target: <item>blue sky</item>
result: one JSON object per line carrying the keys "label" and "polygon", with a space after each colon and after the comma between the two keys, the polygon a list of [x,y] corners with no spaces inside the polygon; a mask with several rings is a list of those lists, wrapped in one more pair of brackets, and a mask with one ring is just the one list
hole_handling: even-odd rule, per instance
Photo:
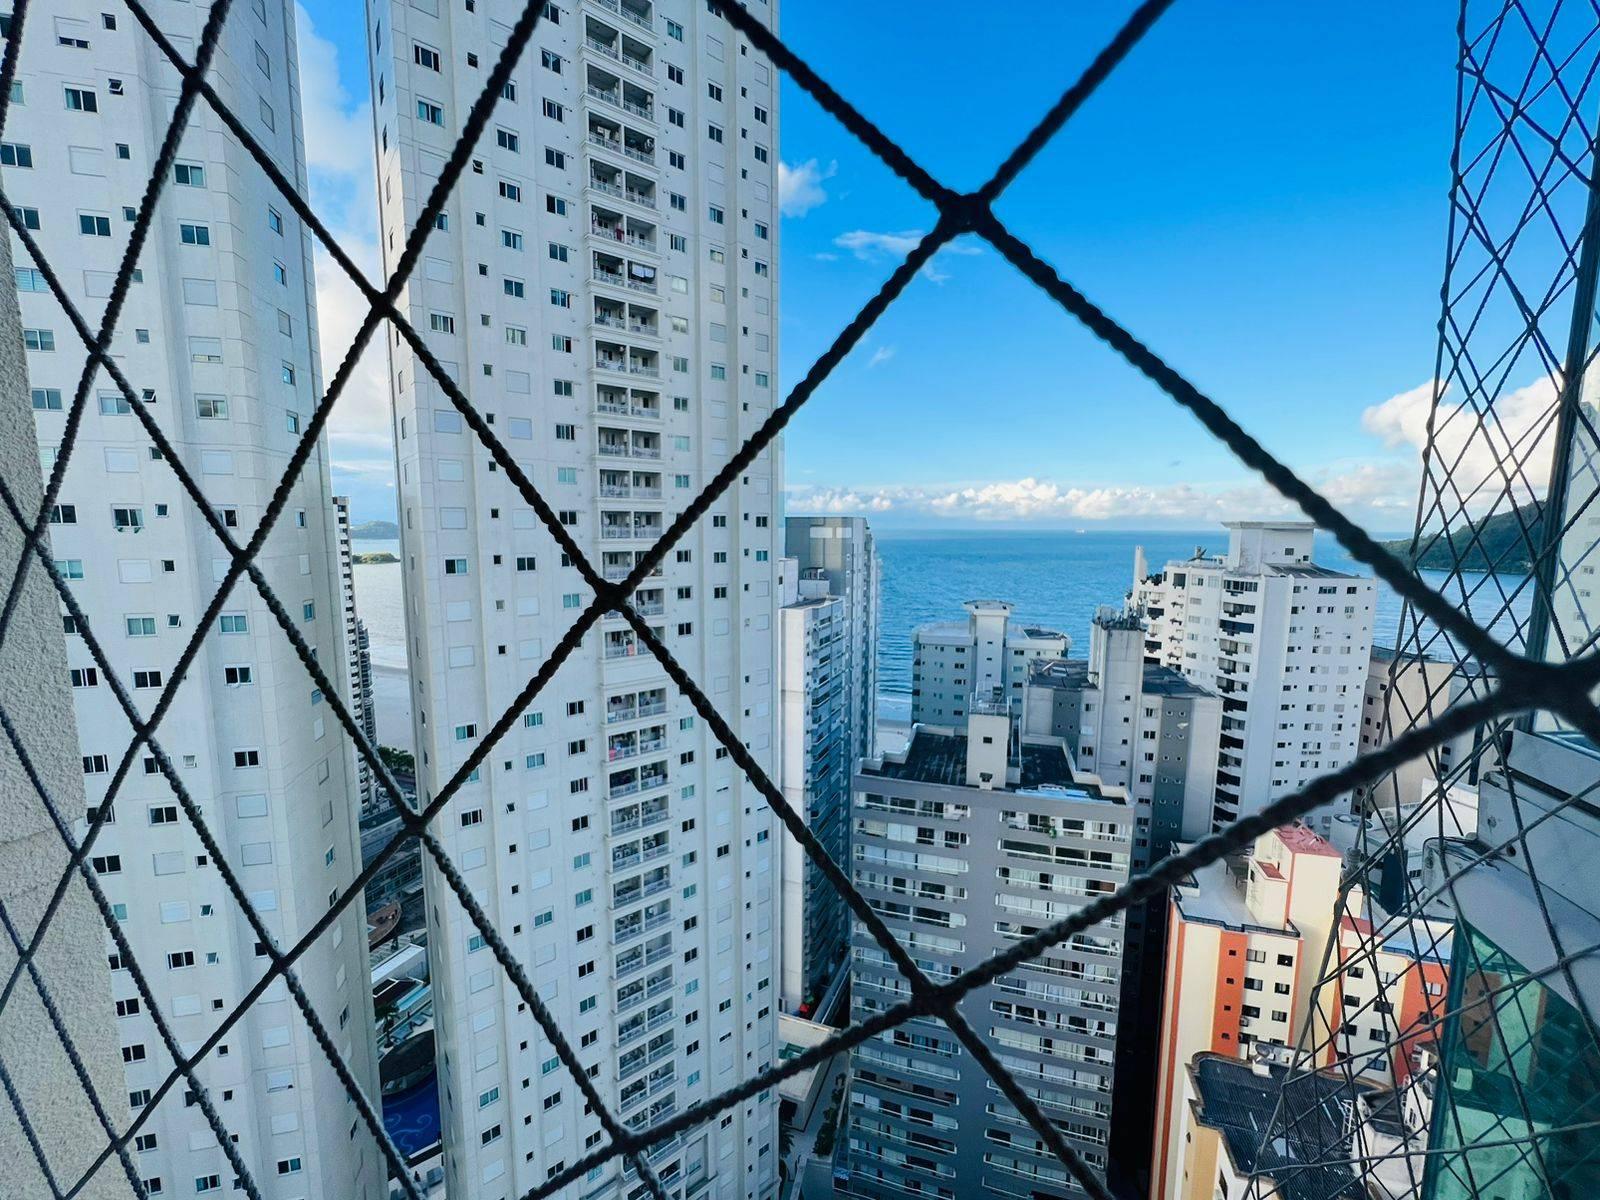
{"label": "blue sky", "polygon": [[[1439,2],[1349,7],[1182,0],[996,206],[1000,218],[1079,287],[1215,398],[1265,444],[1377,531],[1409,528],[1433,369],[1455,90],[1455,6]],[[785,463],[791,510],[870,511],[883,525],[1202,526],[1222,517],[1277,514],[1287,509],[1188,416],[1088,335],[984,244],[962,242],[937,258],[789,427]],[[791,0],[782,11],[785,40],[942,180],[975,188],[1115,30],[1127,3],[967,4]],[[906,243],[934,221],[930,209],[792,83],[779,110],[786,204],[781,239],[781,379],[791,386],[887,275]],[[302,0],[302,70],[314,198],[374,269],[367,90],[359,7],[344,0]],[[392,512],[382,370],[370,357],[333,426],[335,480],[366,517]],[[358,308],[324,268],[321,299],[328,368],[348,343]]]}

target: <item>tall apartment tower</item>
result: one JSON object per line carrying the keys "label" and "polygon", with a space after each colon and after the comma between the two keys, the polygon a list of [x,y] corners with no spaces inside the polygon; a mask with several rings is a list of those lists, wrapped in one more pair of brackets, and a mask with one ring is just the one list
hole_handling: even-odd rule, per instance
{"label": "tall apartment tower", "polygon": [[[399,301],[603,576],[619,580],[772,411],[776,369],[777,81],[770,65],[699,0],[556,0],[544,12]],[[573,1042],[605,1101],[630,1129],[645,1129],[774,1061],[777,1006],[775,818],[624,622],[608,616],[590,633],[435,822],[440,839]],[[459,768],[593,596],[407,345],[390,344],[419,795],[425,804]],[[539,1185],[605,1137],[531,1014],[430,862],[426,879],[448,1191],[485,1200],[508,1200]],[[737,479],[632,597],[764,768],[775,775],[779,451],[767,449]],[[471,5],[370,1],[367,15],[386,268],[391,269],[523,3],[481,0]],[[650,1153],[673,1195],[710,1186],[718,1200],[759,1200],[777,1188],[776,1097],[770,1094]],[[616,1160],[571,1184],[563,1196],[639,1196],[645,1184]]]}
{"label": "tall apartment tower", "polygon": [[795,559],[800,572],[821,572],[830,593],[843,601],[847,625],[844,666],[848,699],[845,717],[851,762],[874,755],[876,747],[879,627],[881,596],[881,563],[875,547],[875,538],[866,518],[843,516],[798,516],[785,519],[785,555]]}
{"label": "tall apartment tower", "polygon": [[1316,987],[1333,927],[1342,856],[1330,843],[1302,825],[1277,829],[1257,839],[1252,856],[1216,863],[1195,873],[1171,893],[1162,1018],[1160,1023],[1156,1115],[1150,1191],[1153,1200],[1174,1200],[1189,1195],[1182,1183],[1184,1074],[1197,1055],[1207,1052],[1244,1058],[1261,1042],[1270,1047],[1295,1047],[1305,1035],[1307,1046],[1327,1037],[1327,1016],[1312,1019],[1313,1005],[1330,1002],[1331,988],[1320,999]]}
{"label": "tall apartment tower", "polygon": [[[1106,606],[1093,617],[1088,659],[1037,659],[1032,661],[1024,694],[1023,725],[1028,733],[1062,738],[1074,757],[1074,779],[1126,797],[1134,812],[1131,868],[1138,874],[1169,853],[1177,841],[1194,841],[1211,830],[1222,698],[1169,667],[1147,663],[1143,656],[1144,626],[1139,615]],[[1124,1029],[1152,1029],[1159,1023],[1167,902],[1164,894],[1127,910],[1124,981],[1119,1018]],[[1135,1162],[1147,1154],[1155,1112],[1155,1056],[1124,1054],[1117,1061],[1113,1155],[1118,1161]]]}
{"label": "tall apartment tower", "polygon": [[[784,558],[779,679],[781,782],[786,799],[841,867],[848,863],[850,778],[856,762],[849,755],[848,719],[850,714],[849,622],[845,600],[829,592],[829,582],[818,569],[799,573],[792,558]],[[843,963],[848,939],[849,912],[844,900],[792,836],[782,832],[782,965],[780,1001],[786,1011],[797,1011],[818,1001]]]}
{"label": "tall apartment tower", "polygon": [[[853,881],[932,980],[949,979],[1127,881],[1134,816],[1125,801],[1074,782],[1069,754],[1061,739],[1023,734],[1000,688],[970,699],[960,726],[916,725],[906,750],[868,761],[854,779]],[[913,1019],[854,1049],[847,1151],[850,1195],[890,1200],[907,1193],[951,1198],[998,1194],[1051,1198],[1080,1195],[1081,1188],[939,1020]],[[1106,1170],[1122,961],[1121,917],[1076,935],[969,996],[963,1009],[1013,1076],[1100,1172]],[[901,1002],[911,993],[888,955],[857,921],[852,938],[851,1015],[860,1021]]]}
{"label": "tall apartment tower", "polygon": [[[1146,660],[1169,666],[1223,696],[1223,711],[1214,820],[1219,827],[1353,760],[1357,751],[1371,648],[1376,593],[1374,580],[1319,566],[1312,561],[1314,526],[1309,522],[1228,522],[1229,546],[1226,555],[1169,562],[1161,573],[1147,576],[1137,566],[1131,603],[1147,621]],[[1312,819],[1325,824],[1333,815],[1330,808]]]}
{"label": "tall apartment tower", "polygon": [[[310,241],[299,221],[204,102],[196,105],[112,343],[123,369],[213,507],[242,543],[254,530],[321,394]],[[252,584],[241,581],[203,643],[157,733],[278,945],[295,943],[361,868],[351,747]],[[132,18],[51,0],[28,11],[3,160],[6,192],[91,323],[98,320],[172,112],[176,80]],[[228,566],[222,549],[110,380],[100,374],[91,393],[51,526],[51,546],[113,665],[146,713],[176,680],[170,671]],[[93,851],[96,869],[179,1042],[197,1047],[258,980],[267,960],[167,784],[148,758],[123,783]],[[199,1069],[262,1193],[274,1200],[384,1196],[386,1172],[366,1128],[281,983],[272,986]],[[305,189],[293,5],[264,0],[229,15],[209,79],[288,177]],[[315,447],[256,563],[309,642],[335,665],[344,648],[326,448]],[[363,912],[352,905],[296,964],[301,984],[358,1080],[377,1097]],[[14,246],[32,401],[45,472],[55,460],[84,360],[75,336],[26,254]],[[141,1175],[187,1191],[233,1174],[200,1110],[171,1094],[148,1121],[138,1163]],[[131,729],[69,621],[67,645],[90,813],[99,810]],[[128,1097],[137,1108],[173,1067],[126,969],[112,973]],[[197,45],[206,7],[171,4],[158,17],[177,46]]]}
{"label": "tall apartment tower", "polygon": [[1138,615],[1104,607],[1092,618],[1090,654],[1086,660],[1037,658],[1030,661],[1023,715],[1026,732],[1064,739],[1080,776],[1091,773],[1101,785],[1123,788],[1137,806],[1134,867],[1142,869],[1169,852],[1174,841],[1197,839],[1210,831],[1211,799],[1215,784],[1222,703],[1219,695],[1168,667],[1144,661],[1144,625]]}
{"label": "tall apartment tower", "polygon": [[[357,614],[354,593],[353,558],[349,497],[333,496],[339,577],[339,598],[343,623],[350,685],[350,710],[371,744],[377,746],[376,711],[373,696],[373,683],[368,634],[364,623]],[[369,808],[374,802],[374,779],[365,761],[357,754],[354,765],[362,808]]]}
{"label": "tall apartment tower", "polygon": [[1062,632],[1010,621],[1011,603],[994,600],[966,601],[967,619],[935,622],[918,627],[913,636],[912,722],[962,726],[968,713],[968,701],[975,695],[989,696],[998,687],[1018,712],[1031,663],[1036,659],[1064,657],[1071,640]]}

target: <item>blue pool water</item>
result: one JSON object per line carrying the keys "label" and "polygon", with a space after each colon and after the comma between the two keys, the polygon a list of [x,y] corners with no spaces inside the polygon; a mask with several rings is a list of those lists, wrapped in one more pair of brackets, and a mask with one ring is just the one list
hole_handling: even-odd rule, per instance
{"label": "blue pool water", "polygon": [[406,1092],[384,1097],[382,1106],[384,1126],[400,1153],[408,1158],[440,1140],[441,1130],[437,1077],[433,1075],[424,1083]]}

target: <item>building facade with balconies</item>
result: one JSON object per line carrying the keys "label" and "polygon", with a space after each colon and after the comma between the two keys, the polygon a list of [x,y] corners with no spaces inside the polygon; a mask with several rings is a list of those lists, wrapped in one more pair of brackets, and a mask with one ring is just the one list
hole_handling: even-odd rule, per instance
{"label": "building facade with balconies", "polygon": [[[1023,734],[1000,688],[965,702],[968,715],[960,726],[917,726],[905,751],[866,761],[853,782],[852,877],[865,898],[932,981],[945,981],[1127,882],[1134,818],[1126,802],[1074,782],[1069,754],[1061,739]],[[890,1200],[908,1193],[945,1200],[984,1195],[1049,1198],[1081,1194],[1065,1168],[938,1019],[912,1019],[854,1049],[847,1132],[848,1194]],[[967,996],[961,1009],[998,1058],[1098,1172],[1106,1171],[1122,970],[1121,915],[1067,940]],[[851,1016],[864,1020],[911,997],[910,988],[884,950],[856,920],[851,938]]]}
{"label": "building facade with balconies", "polygon": [[[334,495],[333,500],[339,581],[339,599],[345,637],[350,690],[350,711],[371,745],[378,745],[369,639],[365,624],[357,614],[354,593],[353,556],[349,497]],[[354,770],[363,811],[369,809],[375,801],[373,774],[362,757],[355,753]]]}
{"label": "building facade with balconies", "polygon": [[[1147,622],[1145,649],[1148,662],[1169,666],[1223,696],[1214,821],[1219,827],[1349,762],[1357,754],[1376,606],[1375,580],[1315,565],[1312,560],[1314,527],[1308,522],[1231,522],[1227,554],[1169,562],[1161,572],[1147,575],[1139,559],[1130,603]],[[1311,818],[1324,827],[1333,814],[1332,805]]]}
{"label": "building facade with balconies", "polygon": [[[245,999],[269,965],[261,931],[286,950],[308,932],[359,871],[358,796],[350,744],[250,579],[240,580],[215,616],[207,613],[231,560],[132,409],[137,404],[154,419],[221,525],[242,545],[255,531],[321,397],[311,239],[289,206],[203,99],[196,104],[157,204],[110,350],[135,390],[131,400],[103,372],[93,378],[50,527],[50,547],[115,673],[146,717],[176,689],[154,734],[215,838],[263,928],[246,920],[148,747],[137,752],[113,795],[109,789],[134,732],[72,617],[64,621],[88,810],[70,814],[78,838],[99,817],[91,862],[174,1038],[189,1054]],[[173,111],[176,79],[132,16],[56,0],[29,7],[6,127],[5,192],[77,306],[94,323],[107,302]],[[386,1196],[386,1170],[369,1131],[280,980],[198,1064],[222,1123],[267,1200]],[[183,1101],[183,1083],[150,1112],[145,1108],[175,1065],[123,958],[104,931],[80,951],[110,956],[112,991],[100,1016],[119,1040],[126,1091],[110,1108],[141,1117],[136,1166],[149,1192],[222,1189],[235,1173],[200,1107]],[[340,687],[346,646],[327,449],[313,446],[255,563]],[[207,78],[285,175],[305,191],[294,5],[266,0],[230,14]],[[369,1098],[378,1096],[362,907],[353,903],[294,966],[306,997]],[[86,354],[37,266],[14,247],[32,407],[47,475],[58,461]],[[208,15],[203,5],[161,5],[154,18],[166,36],[192,54]],[[193,638],[199,651],[181,680],[173,668]]]}
{"label": "building facade with balconies", "polygon": [[[621,581],[773,410],[777,364],[777,77],[770,64],[699,0],[556,0],[543,14],[398,302],[606,582]],[[648,1128],[772,1061],[778,1000],[776,819],[627,623],[612,614],[597,622],[434,823],[443,844],[557,1018],[606,1103],[629,1130]],[[408,343],[391,344],[404,583],[420,798],[425,804],[460,769],[593,596]],[[448,1190],[489,1200],[525,1194],[595,1147],[605,1135],[519,995],[431,864],[426,875]],[[776,774],[780,450],[771,447],[750,464],[634,591],[632,601],[770,774]],[[468,5],[372,1],[367,8],[386,267],[392,269],[522,4],[493,0]],[[754,1097],[712,1124],[650,1149],[670,1195],[762,1200],[777,1186],[776,1095]],[[630,1165],[616,1160],[577,1179],[560,1195],[638,1197],[645,1187]]]}
{"label": "building facade with balconies", "polygon": [[1036,659],[1065,657],[1071,640],[1062,632],[1011,621],[1012,604],[995,600],[966,601],[967,619],[927,623],[913,633],[912,696],[912,722],[960,726],[964,721],[971,695],[989,695],[998,686],[1019,712],[1030,665]]}
{"label": "building facade with balconies", "polygon": [[[1174,843],[1202,838],[1211,828],[1222,699],[1174,669],[1144,661],[1144,622],[1136,613],[1106,607],[1093,617],[1088,659],[1037,659],[1032,661],[1024,694],[1023,725],[1028,733],[1062,738],[1072,753],[1076,780],[1126,797],[1134,812],[1132,870],[1139,874],[1172,851]],[[1121,995],[1120,1020],[1124,1029],[1155,1028],[1159,1022],[1167,905],[1164,894],[1127,910],[1124,957],[1128,966]],[[1125,1054],[1117,1062],[1113,1155],[1118,1161],[1135,1162],[1147,1154],[1155,1108],[1155,1057]]]}

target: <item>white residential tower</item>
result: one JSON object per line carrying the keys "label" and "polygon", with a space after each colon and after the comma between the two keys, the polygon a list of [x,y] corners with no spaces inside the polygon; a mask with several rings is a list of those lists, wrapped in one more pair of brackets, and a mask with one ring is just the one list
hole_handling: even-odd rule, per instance
{"label": "white residential tower", "polygon": [[[776,365],[776,79],[770,65],[700,0],[555,0],[544,12],[399,303],[604,577],[620,580],[772,411]],[[777,1004],[775,819],[656,661],[618,617],[601,620],[436,820],[438,836],[577,1049],[604,1101],[631,1128],[647,1128],[773,1061]],[[409,346],[390,341],[404,581],[420,803],[427,804],[465,761],[594,597]],[[448,1192],[480,1200],[512,1200],[576,1161],[606,1136],[515,989],[432,866],[426,880]],[[632,598],[766,770],[775,773],[779,456],[764,450]],[[368,12],[385,267],[391,269],[523,4],[371,1]],[[776,1095],[765,1095],[651,1153],[671,1193],[759,1200],[777,1188]],[[616,1160],[561,1192],[568,1197],[639,1196],[644,1183]]]}
{"label": "white residential tower", "polygon": [[[1377,590],[1374,580],[1317,565],[1312,560],[1314,527],[1308,522],[1228,522],[1229,546],[1226,555],[1169,562],[1163,571],[1149,576],[1137,565],[1131,604],[1147,619],[1146,661],[1171,666],[1223,698],[1214,819],[1219,826],[1249,813],[1354,759],[1361,730]],[[1329,808],[1310,819],[1325,830],[1334,812]]]}
{"label": "white residential tower", "polygon": [[972,695],[989,695],[998,687],[1015,712],[1019,713],[1031,663],[1042,658],[1065,657],[1071,641],[1063,632],[1010,621],[1011,603],[995,600],[966,601],[967,619],[932,622],[916,628],[913,637],[912,722],[959,726],[964,723]]}
{"label": "white residential tower", "polygon": [[[51,547],[116,670],[146,714],[166,687],[181,687],[157,734],[278,945],[290,947],[359,871],[356,788],[348,741],[249,580],[237,585],[180,686],[172,668],[223,576],[229,559],[109,378],[97,375],[51,525]],[[310,242],[297,218],[204,101],[197,105],[158,206],[112,349],[139,396],[238,543],[250,539],[321,394]],[[179,81],[126,10],[48,0],[30,7],[1,159],[7,195],[91,323],[98,323],[171,114]],[[261,976],[268,962],[153,759],[142,755],[116,796],[92,860],[160,1004],[184,1047],[199,1046]],[[263,1195],[274,1200],[338,1200],[387,1194],[375,1145],[280,980],[200,1065],[199,1072]],[[293,5],[261,0],[230,13],[209,79],[289,178],[305,189]],[[316,447],[256,562],[336,681],[345,652],[326,450]],[[369,1097],[377,1098],[362,907],[354,903],[296,966],[310,1000]],[[82,348],[36,268],[14,243],[32,403],[46,473],[54,462],[84,360]],[[169,1194],[226,1189],[234,1173],[197,1106],[185,1103],[180,1085],[150,1118],[139,1140],[138,1171]],[[91,816],[98,808],[132,731],[70,620],[67,648]],[[173,1067],[124,964],[112,953],[115,1022],[131,1105],[140,1108]],[[165,34],[192,54],[208,14],[205,6],[178,4],[157,9]]]}

